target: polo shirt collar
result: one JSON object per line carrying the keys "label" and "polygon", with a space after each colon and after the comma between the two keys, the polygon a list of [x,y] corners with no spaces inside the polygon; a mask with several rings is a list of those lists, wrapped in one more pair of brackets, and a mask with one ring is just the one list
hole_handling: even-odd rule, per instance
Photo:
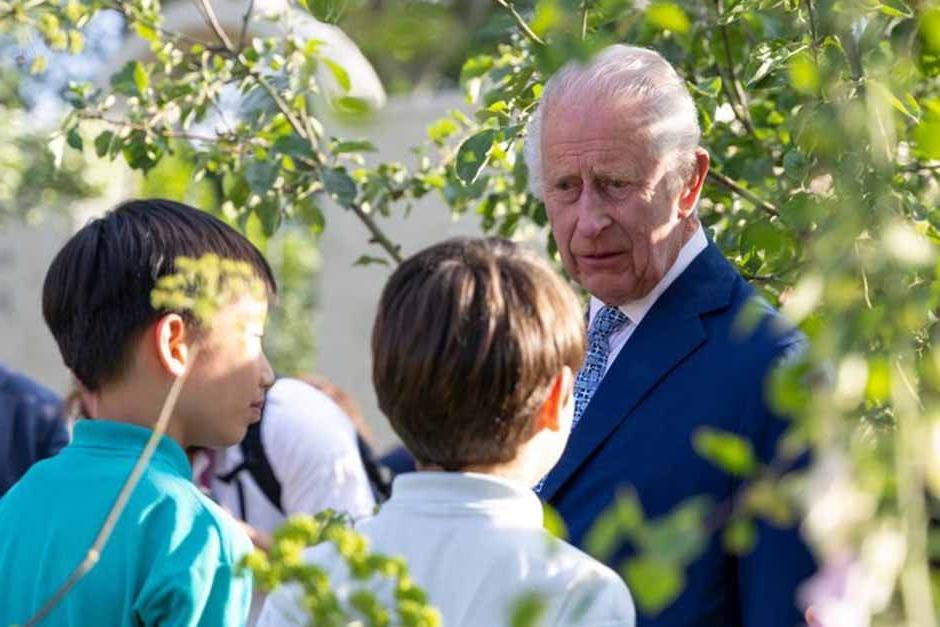
{"label": "polo shirt collar", "polygon": [[[70,447],[86,448],[137,455],[143,450],[152,433],[151,429],[137,425],[110,420],[98,419],[81,419],[75,423],[72,441]],[[192,469],[186,453],[178,443],[167,435],[162,435],[151,461],[162,461],[171,467],[178,474],[188,479],[192,480]]]}
{"label": "polo shirt collar", "polygon": [[472,473],[435,471],[420,471],[400,475],[394,479],[391,498],[382,506],[381,511],[403,510],[416,513],[455,516],[481,516],[510,526],[540,528],[543,524],[543,511],[541,503],[531,489],[519,483],[491,475]]}

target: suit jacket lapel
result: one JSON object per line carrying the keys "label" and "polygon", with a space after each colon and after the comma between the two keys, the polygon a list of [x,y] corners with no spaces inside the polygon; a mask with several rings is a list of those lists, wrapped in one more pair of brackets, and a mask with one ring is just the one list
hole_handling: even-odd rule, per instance
{"label": "suit jacket lapel", "polygon": [[650,390],[680,362],[704,342],[707,336],[699,315],[728,306],[736,272],[712,243],[703,251],[663,294],[636,329],[605,376],[571,436],[562,458],[547,477],[539,495],[549,500],[606,438],[628,415]]}

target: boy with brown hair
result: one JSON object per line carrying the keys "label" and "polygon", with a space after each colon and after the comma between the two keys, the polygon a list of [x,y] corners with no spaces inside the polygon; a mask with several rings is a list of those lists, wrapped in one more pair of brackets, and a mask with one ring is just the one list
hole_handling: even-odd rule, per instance
{"label": "boy with brown hair", "polygon": [[[48,270],[43,290],[43,313],[67,366],[80,383],[93,416],[76,422],[73,441],[54,458],[36,464],[0,501],[0,625],[23,624],[50,600],[85,556],[148,440],[172,385],[187,373],[166,429],[95,565],[47,615],[44,624],[68,626],[243,626],[247,618],[252,579],[237,566],[252,545],[237,523],[196,488],[186,452],[190,447],[224,447],[242,440],[250,423],[257,421],[274,375],[261,347],[268,298],[277,292],[272,271],[260,252],[238,232],[203,211],[167,200],[129,201],[83,227],[62,248]],[[245,264],[261,288],[225,300],[209,323],[198,320],[192,310],[154,307],[150,296],[159,278],[176,273],[178,257],[201,258],[208,254]]]}
{"label": "boy with brown hair", "polygon": [[[382,294],[373,332],[373,380],[381,408],[418,463],[420,471],[396,477],[390,498],[376,516],[357,525],[374,552],[404,557],[414,582],[424,589],[448,627],[509,625],[514,603],[527,594],[538,593],[547,605],[542,625],[632,627],[636,616],[627,587],[613,571],[544,531],[542,506],[530,488],[559,460],[571,428],[573,374],[583,361],[585,346],[583,313],[577,297],[547,263],[513,243],[497,239],[455,239],[431,247],[406,260],[391,277]],[[306,551],[306,560],[326,569],[335,590],[348,597],[360,586],[387,598],[389,591],[378,581],[356,582],[331,546],[321,545]],[[304,624],[299,587],[288,584],[269,596],[258,627]]]}

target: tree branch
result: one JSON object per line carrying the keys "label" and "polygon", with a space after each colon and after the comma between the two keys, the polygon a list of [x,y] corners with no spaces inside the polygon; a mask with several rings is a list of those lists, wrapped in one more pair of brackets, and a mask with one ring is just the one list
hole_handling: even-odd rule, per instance
{"label": "tree branch", "polygon": [[723,0],[715,0],[718,26],[722,41],[722,45],[730,81],[736,98],[731,98],[731,92],[726,87],[723,80],[722,85],[736,118],[738,119],[750,135],[756,137],[755,130],[751,121],[745,93],[736,73],[731,48],[730,39],[726,25],[721,22],[721,18],[724,12]]}
{"label": "tree branch", "polygon": [[304,126],[296,117],[285,100],[284,101],[277,89],[259,72],[249,69],[249,73],[255,80],[269,95],[275,103],[279,111],[283,114],[294,131],[298,136],[312,143],[312,138],[309,137]]}
{"label": "tree branch", "polygon": [[497,3],[509,11],[520,28],[528,39],[539,45],[544,45],[545,43],[538,35],[533,32],[523,17],[518,12],[512,2],[508,0],[496,0]]}
{"label": "tree branch", "polygon": [[360,204],[356,203],[352,203],[347,207],[352,210],[368,229],[372,236],[371,242],[381,246],[392,258],[398,264],[402,263],[403,259],[400,252],[400,247],[391,242],[381,229],[378,226],[371,215],[364,210]]}
{"label": "tree branch", "polygon": [[231,52],[235,52],[235,49],[229,37],[220,24],[212,6],[210,0],[194,0],[202,9],[207,23],[226,49]]}
{"label": "tree branch", "polygon": [[243,17],[243,22],[238,44],[238,52],[244,49],[245,40],[249,24],[254,8],[254,4],[255,0],[250,0],[247,10]]}
{"label": "tree branch", "polygon": [[741,186],[730,178],[724,175],[710,170],[707,175],[708,179],[731,191],[750,202],[770,215],[775,217],[779,215],[779,210],[772,204],[764,200],[757,196],[752,192]]}

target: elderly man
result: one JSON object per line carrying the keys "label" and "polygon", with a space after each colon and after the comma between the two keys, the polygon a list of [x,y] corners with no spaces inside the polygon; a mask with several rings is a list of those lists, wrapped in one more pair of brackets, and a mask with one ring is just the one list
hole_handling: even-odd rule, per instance
{"label": "elderly man", "polygon": [[[755,292],[707,239],[695,210],[709,166],[709,154],[699,146],[700,134],[694,103],[677,73],[659,54],[646,49],[617,45],[605,49],[586,66],[570,63],[550,80],[530,125],[526,153],[534,193],[544,201],[565,269],[592,295],[588,312],[589,353],[575,383],[575,426],[563,458],[540,486],[541,496],[556,507],[568,524],[573,542],[580,544],[595,518],[611,504],[618,490],[635,489],[649,518],[662,516],[691,495],[709,495],[715,503],[729,503],[739,483],[697,455],[692,446],[693,433],[704,425],[747,437],[762,460],[770,461],[785,423],[770,413],[764,398],[766,376],[774,361],[801,343],[797,332],[782,333],[770,308],[756,330],[745,334],[734,322]],[[813,562],[796,531],[760,524],[755,549],[739,558],[724,551],[720,533],[713,534],[702,555],[688,568],[681,598],[656,616],[639,616],[638,626],[674,627],[792,627],[802,621],[794,601],[796,586],[813,572]],[[633,548],[627,547],[615,559],[627,557]]]}

